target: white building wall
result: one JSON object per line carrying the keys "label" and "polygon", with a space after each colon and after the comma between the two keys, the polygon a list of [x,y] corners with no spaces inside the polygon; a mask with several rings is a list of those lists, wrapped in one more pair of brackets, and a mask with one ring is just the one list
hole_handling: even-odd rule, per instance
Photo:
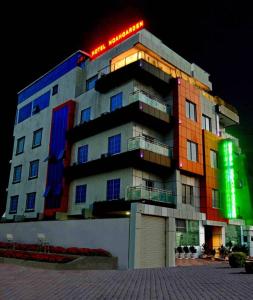
{"label": "white building wall", "polygon": [[[107,180],[120,178],[120,198],[125,198],[125,191],[127,186],[133,186],[133,168],[126,168],[128,169],[123,169],[111,172],[102,173],[97,175],[91,176],[85,178],[81,178],[73,181],[70,185],[69,196],[69,208],[68,213],[71,215],[77,214],[81,214],[82,208],[88,208],[96,201],[106,201],[107,189]],[[86,202],[82,204],[75,204],[75,190],[77,185],[82,185],[87,184],[86,198]]]}

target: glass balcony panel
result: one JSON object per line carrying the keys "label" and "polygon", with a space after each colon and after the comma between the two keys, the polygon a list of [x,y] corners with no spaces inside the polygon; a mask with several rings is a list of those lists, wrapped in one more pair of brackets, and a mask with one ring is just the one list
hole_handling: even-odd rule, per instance
{"label": "glass balcony panel", "polygon": [[165,104],[162,103],[158,101],[160,100],[154,98],[154,96],[150,95],[149,96],[146,92],[139,90],[131,94],[130,95],[129,99],[129,103],[134,103],[132,102],[140,101],[150,106],[166,113],[167,113],[168,110]]}
{"label": "glass balcony panel", "polygon": [[159,202],[169,203],[174,204],[174,199],[175,197],[170,190],[163,190],[155,188],[150,188],[143,186],[133,186],[131,187],[127,187],[126,198],[127,201],[147,200],[149,200]]}
{"label": "glass balcony panel", "polygon": [[172,157],[172,150],[168,145],[164,144],[161,143],[154,139],[155,140],[150,141],[146,138],[142,136],[138,136],[140,137],[134,137],[129,139],[128,142],[128,151],[131,151],[135,149],[142,149],[146,150],[162,155],[169,157]]}

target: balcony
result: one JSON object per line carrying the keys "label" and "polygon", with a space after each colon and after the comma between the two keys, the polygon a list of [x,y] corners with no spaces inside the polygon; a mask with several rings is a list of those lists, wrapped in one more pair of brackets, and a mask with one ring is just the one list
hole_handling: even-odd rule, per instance
{"label": "balcony", "polygon": [[[93,120],[78,125],[71,129],[67,133],[67,139],[72,143],[73,143],[96,134],[110,129],[133,121],[154,129],[162,133],[166,133],[170,129],[171,119],[169,114],[163,110],[167,107],[161,103],[156,104],[153,98],[148,99],[147,93],[144,98],[140,93],[136,93],[136,95],[130,95],[131,101],[132,103],[115,111],[102,114],[101,116]],[[142,97],[146,103],[138,101],[138,97]],[[147,104],[147,102],[153,105]]]}
{"label": "balcony", "polygon": [[101,93],[105,93],[114,88],[121,85],[130,80],[135,79],[145,84],[146,85],[150,85],[164,95],[168,94],[172,86],[170,85],[172,77],[154,65],[148,62],[141,58],[138,58],[138,60],[128,63],[126,58],[122,66],[118,67],[115,66],[116,64],[108,66],[99,71],[99,78],[96,83],[95,89]]}
{"label": "balcony", "polygon": [[113,155],[106,154],[102,154],[100,158],[87,162],[83,164],[78,164],[74,163],[73,165],[68,167],[64,169],[65,178],[69,181],[76,179],[103,173],[107,172],[131,167],[156,174],[160,176],[167,176],[171,168],[171,161],[170,157],[153,152],[149,150],[143,149],[137,149],[128,151]]}
{"label": "balcony", "polygon": [[161,100],[154,96],[150,94],[145,91],[141,90],[137,90],[129,95],[129,103],[134,103],[132,102],[140,101],[156,109],[165,113],[171,113],[171,110],[169,106],[168,105],[166,106]]}
{"label": "balcony", "polygon": [[134,137],[129,139],[128,142],[128,151],[131,151],[137,149],[142,149],[150,151],[158,154],[161,155],[172,158],[172,148],[168,147],[168,145],[161,143],[158,141],[152,138],[148,138],[143,136],[138,136],[140,137]]}
{"label": "balcony", "polygon": [[173,195],[171,191],[167,190],[164,190],[156,188],[151,188],[143,186],[134,186],[130,187],[127,187],[125,195],[125,200],[128,201],[141,201],[145,200],[155,202],[159,202],[169,204],[173,206],[175,206],[175,195]]}
{"label": "balcony", "polygon": [[228,104],[225,105],[216,105],[216,111],[219,115],[220,123],[223,127],[226,127],[239,124],[239,118],[238,114],[234,111],[232,107],[228,106]]}

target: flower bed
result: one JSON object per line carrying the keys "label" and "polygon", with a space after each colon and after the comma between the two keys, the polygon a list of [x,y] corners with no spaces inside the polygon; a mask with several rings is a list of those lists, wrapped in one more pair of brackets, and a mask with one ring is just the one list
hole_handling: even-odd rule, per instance
{"label": "flower bed", "polygon": [[16,244],[4,242],[0,242],[0,248],[5,249],[9,249],[14,247],[12,246],[15,246],[15,250],[28,251],[33,251],[37,252],[43,250],[45,250],[51,253],[64,254],[69,254],[85,256],[102,256],[111,257],[112,255],[107,251],[103,249],[99,249],[81,248],[74,247],[66,248],[58,246],[45,246],[45,249],[39,245],[37,244],[30,244],[14,243]]}
{"label": "flower bed", "polygon": [[0,252],[0,257],[13,258],[25,260],[30,260],[46,262],[55,263],[64,263],[72,261],[75,258],[67,256],[54,254],[38,253],[24,251],[18,250],[5,250],[1,249]]}

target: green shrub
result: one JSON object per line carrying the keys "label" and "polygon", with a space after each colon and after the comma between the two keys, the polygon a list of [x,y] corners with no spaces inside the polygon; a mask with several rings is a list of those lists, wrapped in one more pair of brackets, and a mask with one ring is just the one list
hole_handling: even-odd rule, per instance
{"label": "green shrub", "polygon": [[248,273],[253,274],[253,261],[247,261],[249,262],[245,262],[245,269],[246,273]]}
{"label": "green shrub", "polygon": [[246,254],[242,252],[234,252],[229,255],[229,263],[232,268],[237,268],[244,267],[246,259]]}

